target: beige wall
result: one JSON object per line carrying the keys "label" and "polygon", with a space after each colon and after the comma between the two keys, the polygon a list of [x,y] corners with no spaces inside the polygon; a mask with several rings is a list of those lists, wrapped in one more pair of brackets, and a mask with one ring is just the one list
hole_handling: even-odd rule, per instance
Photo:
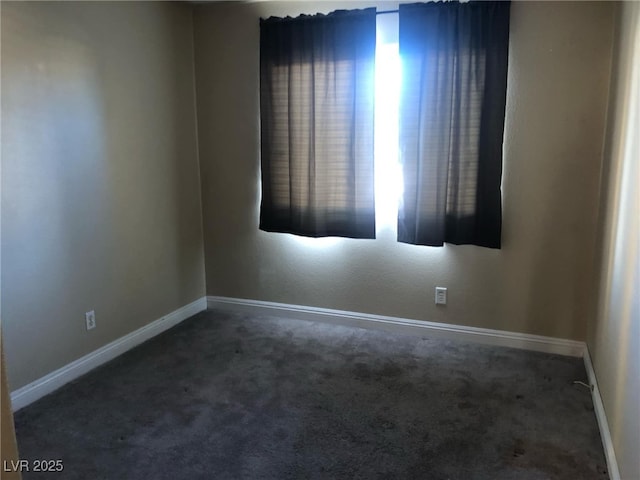
{"label": "beige wall", "polygon": [[601,255],[598,260],[601,276],[597,321],[590,323],[588,344],[605,410],[622,479],[640,479],[640,459],[637,454],[640,443],[640,171],[640,37],[640,2],[625,2],[620,10],[617,34],[610,106],[604,158],[603,192],[601,208]]}
{"label": "beige wall", "polygon": [[[289,235],[258,231],[259,187],[259,17],[293,15],[344,8],[344,3],[255,3],[247,4],[211,4],[195,6],[195,52],[207,285],[208,294],[317,306],[576,339],[585,339],[593,262],[600,169],[610,65],[614,7],[610,3],[518,2],[512,4],[509,84],[506,125],[503,188],[504,220],[502,251],[469,246],[423,247],[399,244],[388,230],[380,232],[376,240],[303,241]],[[449,306],[437,309],[433,303],[433,288],[438,284],[449,288]],[[350,7],[372,5],[349,3]]]}
{"label": "beige wall", "polygon": [[[1,74],[2,86],[2,324],[11,390],[20,387],[204,295],[203,250],[195,117],[193,62],[192,12],[188,5],[136,2],[2,2]],[[85,331],[84,311],[96,310],[97,329]]]}

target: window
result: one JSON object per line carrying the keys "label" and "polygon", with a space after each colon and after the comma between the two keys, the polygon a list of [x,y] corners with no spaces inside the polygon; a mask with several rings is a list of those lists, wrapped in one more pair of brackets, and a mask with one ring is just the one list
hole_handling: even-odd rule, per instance
{"label": "window", "polygon": [[261,20],[261,114],[262,192],[260,228],[267,231],[284,232],[313,237],[332,236],[375,238],[376,231],[392,230],[397,218],[397,241],[439,247],[446,242],[499,248],[501,243],[501,178],[509,25],[509,2],[480,2],[462,3],[451,1],[400,5],[399,14],[376,15],[375,9],[336,12],[326,15]]}
{"label": "window", "polygon": [[400,146],[404,177],[403,197],[398,219],[398,242],[441,247],[444,243],[467,244],[496,248],[501,246],[501,195],[502,149],[506,92],[510,2],[488,2],[450,2],[401,5],[399,9],[399,39],[403,73],[400,113]]}
{"label": "window", "polygon": [[374,163],[374,115],[373,80],[375,57],[376,9],[362,10],[285,19],[271,18],[261,22],[261,140],[262,192],[260,228],[267,231],[292,233],[312,237],[335,236],[366,238],[375,238]]}

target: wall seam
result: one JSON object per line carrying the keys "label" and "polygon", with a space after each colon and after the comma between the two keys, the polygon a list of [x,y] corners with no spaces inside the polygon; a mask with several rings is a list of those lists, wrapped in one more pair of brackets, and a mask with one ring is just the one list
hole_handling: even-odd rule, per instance
{"label": "wall seam", "polygon": [[200,146],[198,103],[197,72],[196,65],[195,9],[196,5],[189,5],[191,21],[191,38],[192,42],[191,49],[191,57],[193,85],[193,94],[195,125],[196,156],[199,190],[200,214],[200,221],[202,244],[203,281],[204,295],[208,294],[207,281],[207,276],[206,272],[207,268],[205,238],[205,234],[204,195],[205,191],[203,179]]}

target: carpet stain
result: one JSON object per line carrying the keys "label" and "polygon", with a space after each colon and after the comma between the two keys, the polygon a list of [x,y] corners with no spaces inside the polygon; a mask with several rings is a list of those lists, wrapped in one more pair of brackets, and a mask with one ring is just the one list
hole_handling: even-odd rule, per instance
{"label": "carpet stain", "polygon": [[576,476],[571,478],[600,478],[604,475],[607,475],[606,468],[604,470],[600,464],[595,465],[595,472],[592,466],[581,464],[578,455],[549,442],[541,441],[537,442],[526,439],[516,439],[513,449],[511,464],[523,470],[535,470],[543,472],[552,478],[564,478],[563,473],[568,467]]}
{"label": "carpet stain", "polygon": [[515,457],[519,457],[525,454],[524,442],[520,439],[516,439],[515,444],[513,451],[513,456]]}
{"label": "carpet stain", "polygon": [[391,362],[388,362],[383,365],[381,369],[377,372],[379,376],[384,377],[399,377],[405,373],[403,369],[395,363]]}
{"label": "carpet stain", "polygon": [[361,362],[357,362],[353,367],[353,374],[356,379],[361,380],[369,380],[374,376],[370,368],[367,364]]}

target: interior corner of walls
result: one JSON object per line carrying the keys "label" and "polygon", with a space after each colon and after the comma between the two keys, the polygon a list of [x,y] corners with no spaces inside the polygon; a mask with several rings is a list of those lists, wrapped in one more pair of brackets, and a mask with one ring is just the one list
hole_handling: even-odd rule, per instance
{"label": "interior corner of walls", "polygon": [[196,13],[196,5],[191,5],[191,35],[192,45],[191,52],[193,84],[193,97],[195,121],[194,120],[195,132],[196,155],[198,186],[198,193],[200,213],[200,226],[203,272],[203,280],[204,295],[207,295],[207,264],[206,260],[205,227],[206,220],[205,215],[205,201],[204,197],[206,189],[204,183],[203,166],[202,143],[200,137],[200,109],[198,91],[198,71],[196,49],[196,21],[195,17]]}
{"label": "interior corner of walls", "polygon": [[609,476],[610,480],[626,480],[621,478],[620,472],[613,441],[606,412],[600,390],[598,385],[597,376],[588,345],[584,351],[583,358],[589,384],[591,387],[591,393],[595,414],[599,429]]}
{"label": "interior corner of walls", "polygon": [[[50,2],[8,2],[1,19],[12,27],[2,31],[2,134],[3,194],[14,205],[8,215],[3,211],[3,326],[12,381],[21,386],[153,319],[156,315],[206,291],[198,153],[195,92],[191,6],[185,3],[133,2],[68,2],[58,8]],[[96,308],[98,328],[86,333],[83,312]],[[55,335],[55,349],[47,343]],[[28,82],[20,72],[30,72]],[[36,221],[30,211],[39,211]],[[54,114],[65,107],[62,117]],[[36,260],[29,252],[39,252]]]}
{"label": "interior corner of walls", "polygon": [[93,351],[49,373],[38,379],[11,392],[11,400],[14,410],[16,411],[30,404],[101,365],[119,356],[146,341],[177,325],[183,321],[207,309],[207,297],[203,296],[191,302]]}

